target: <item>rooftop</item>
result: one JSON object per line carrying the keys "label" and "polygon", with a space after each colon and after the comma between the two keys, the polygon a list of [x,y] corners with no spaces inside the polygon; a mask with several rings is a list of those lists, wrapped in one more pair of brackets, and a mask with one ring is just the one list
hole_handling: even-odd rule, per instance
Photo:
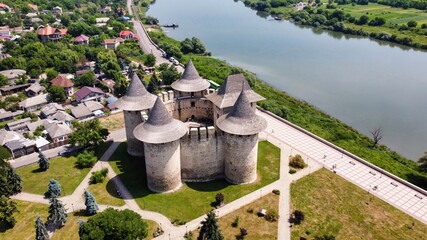
{"label": "rooftop", "polygon": [[73,108],[71,108],[71,112],[74,117],[77,118],[88,117],[93,115],[89,108],[88,108],[83,104],[79,104],[79,105]]}
{"label": "rooftop", "polygon": [[197,71],[192,61],[190,60],[187,65],[180,80],[176,81],[172,83],[171,87],[175,90],[183,92],[197,92],[205,90],[209,88],[210,84],[207,80],[202,78]]}
{"label": "rooftop", "polygon": [[14,140],[23,139],[24,137],[20,134],[14,131],[7,131],[3,129],[1,129],[0,132],[0,145],[2,146],[8,142]]}
{"label": "rooftop", "polygon": [[24,108],[26,108],[42,104],[48,102],[48,94],[42,94],[40,95],[26,99],[20,102],[19,105],[20,106]]}
{"label": "rooftop", "polygon": [[157,97],[154,95],[148,92],[135,72],[133,73],[131,82],[129,86],[125,95],[119,99],[116,103],[116,107],[120,108],[127,111],[138,111],[152,108]]}
{"label": "rooftop", "polygon": [[241,91],[241,92],[231,112],[218,118],[216,124],[218,128],[225,132],[237,135],[251,135],[256,134],[264,130],[267,126],[266,120],[259,116],[255,114],[255,109],[251,107],[249,100],[246,95],[245,91]]}
{"label": "rooftop", "polygon": [[147,121],[138,125],[134,130],[134,134],[137,139],[143,142],[155,144],[165,143],[174,141],[179,139],[185,135],[188,131],[187,126],[182,122],[173,118],[168,112],[165,106],[158,97],[149,115]]}
{"label": "rooftop", "polygon": [[66,88],[73,87],[74,85],[74,83],[69,79],[62,75],[58,75],[58,76],[51,80],[51,84],[55,86],[58,86]]}
{"label": "rooftop", "polygon": [[81,100],[85,98],[87,96],[92,93],[100,94],[104,94],[104,92],[100,89],[95,87],[91,87],[85,86],[79,90],[75,92],[74,96],[75,96],[77,100]]}
{"label": "rooftop", "polygon": [[65,111],[65,109],[60,104],[56,103],[50,103],[48,104],[42,108],[41,109],[41,113],[46,117],[51,115],[57,112],[58,111]]}
{"label": "rooftop", "polygon": [[266,99],[259,95],[252,90],[248,83],[243,74],[235,74],[233,75],[229,75],[219,89],[215,92],[206,96],[209,100],[213,102],[216,106],[222,109],[233,106],[235,103],[242,90],[242,87],[250,103],[260,101]]}

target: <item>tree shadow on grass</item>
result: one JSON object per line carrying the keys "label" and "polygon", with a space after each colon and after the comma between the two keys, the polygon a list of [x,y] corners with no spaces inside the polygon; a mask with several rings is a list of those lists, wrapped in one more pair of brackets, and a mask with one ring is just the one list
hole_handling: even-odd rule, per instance
{"label": "tree shadow on grass", "polygon": [[84,209],[81,209],[72,213],[73,215],[74,216],[81,217],[85,216],[89,216]]}
{"label": "tree shadow on grass", "polygon": [[44,171],[40,168],[38,168],[31,171],[33,173],[37,173],[46,172]]}

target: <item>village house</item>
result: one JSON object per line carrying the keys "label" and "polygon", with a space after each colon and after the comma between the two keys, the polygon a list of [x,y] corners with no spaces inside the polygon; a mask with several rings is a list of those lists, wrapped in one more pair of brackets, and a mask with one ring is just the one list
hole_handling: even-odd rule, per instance
{"label": "village house", "polygon": [[63,141],[67,141],[68,137],[68,135],[72,133],[73,132],[69,125],[62,122],[49,119],[44,119],[33,123],[27,124],[27,128],[30,132],[34,132],[39,126],[43,126],[44,130],[51,142],[56,143],[63,142],[62,146],[64,144],[67,144]]}
{"label": "village house", "polygon": [[42,42],[53,41],[58,41],[62,39],[65,34],[67,34],[68,29],[61,29],[53,27],[52,27],[48,25],[46,27],[38,29],[37,34],[39,38],[40,38]]}
{"label": "village house", "polygon": [[75,38],[74,43],[74,44],[83,45],[88,45],[89,43],[89,37],[85,35],[83,35],[83,34]]}
{"label": "village house", "polygon": [[84,104],[79,104],[78,106],[71,108],[71,113],[76,119],[80,120],[84,120],[89,118],[93,116],[93,113],[89,110],[91,109],[87,108]]}
{"label": "village house", "polygon": [[105,14],[112,11],[112,7],[110,6],[106,6],[98,10],[99,13]]}
{"label": "village house", "polygon": [[25,155],[30,154],[36,151],[36,145],[34,141],[24,138],[17,140],[13,140],[8,142],[4,145],[11,153],[14,159]]}
{"label": "village house", "polygon": [[65,110],[62,105],[61,105],[57,103],[50,103],[48,104],[42,108],[41,107],[40,116],[43,118],[47,118],[52,115],[59,111],[65,111]]}
{"label": "village house", "polygon": [[6,126],[6,130],[13,131],[19,131],[24,130],[26,129],[26,125],[30,123],[31,122],[31,118],[27,117],[29,118],[24,118],[16,121],[7,123]]}
{"label": "village house", "polygon": [[81,102],[81,103],[92,100],[100,102],[104,99],[105,94],[101,89],[92,87],[85,86],[80,89],[81,90],[76,91],[74,95],[77,102]]}
{"label": "village house", "polygon": [[137,40],[138,38],[138,36],[131,31],[129,30],[124,30],[119,33],[119,37],[126,40]]}
{"label": "village house", "polygon": [[20,77],[25,75],[26,73],[26,71],[22,69],[9,69],[11,70],[6,70],[0,71],[0,73],[8,79],[9,85],[13,85],[15,84],[15,80],[19,79]]}
{"label": "village house", "polygon": [[54,6],[52,10],[54,15],[58,16],[62,15],[63,11],[61,7],[57,6],[55,8]]}
{"label": "village house", "polygon": [[72,96],[74,93],[74,88],[73,90],[74,84],[71,80],[66,77],[62,75],[59,75],[50,81],[53,86],[56,86],[63,87],[65,91],[65,95],[68,97]]}
{"label": "village house", "polygon": [[107,49],[116,50],[119,45],[124,42],[124,39],[120,38],[117,38],[113,39],[104,39],[103,44],[105,49]]}
{"label": "village house", "polygon": [[15,93],[21,92],[28,88],[31,84],[19,84],[21,85],[16,85],[1,87],[0,90],[0,95],[5,96],[5,95],[9,95]]}
{"label": "village house", "polygon": [[108,22],[111,19],[108,17],[101,17],[103,18],[98,18],[94,19],[96,20],[96,25],[97,27],[101,27],[106,26]]}
{"label": "village house", "polygon": [[38,10],[38,6],[34,4],[28,3],[27,6],[32,9],[33,12],[37,12]]}
{"label": "village house", "polygon": [[20,110],[14,112],[8,111],[7,111],[4,109],[0,109],[0,122],[3,122],[13,120],[15,117],[20,115],[24,113],[24,111]]}
{"label": "village house", "polygon": [[13,12],[13,9],[6,4],[4,3],[0,3],[0,14],[3,14],[7,12]]}
{"label": "village house", "polygon": [[25,89],[26,95],[29,97],[33,97],[38,95],[42,93],[46,90],[45,87],[41,86],[39,83],[35,83]]}
{"label": "village house", "polygon": [[48,104],[48,94],[42,94],[37,96],[29,98],[24,100],[19,103],[19,106],[24,109],[25,112],[32,112],[37,110],[38,109],[39,109],[47,104]]}

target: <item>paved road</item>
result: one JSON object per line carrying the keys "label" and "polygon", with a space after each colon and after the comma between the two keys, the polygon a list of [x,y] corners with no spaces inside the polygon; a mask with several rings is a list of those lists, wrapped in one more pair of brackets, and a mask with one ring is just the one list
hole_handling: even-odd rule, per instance
{"label": "paved road", "polygon": [[347,155],[309,135],[295,128],[291,125],[277,119],[265,113],[258,111],[258,114],[265,118],[268,122],[268,127],[266,131],[272,136],[278,139],[283,143],[307,155],[309,159],[314,160],[335,172],[342,177],[380,198],[413,217],[427,224],[427,194],[422,191],[416,191],[411,188],[380,172],[371,167],[361,163],[357,159]]}
{"label": "paved road", "polygon": [[[34,153],[20,157],[21,158],[14,159],[9,161],[12,167],[17,168],[18,168],[32,164],[38,161],[39,160],[38,155],[39,154],[38,152],[34,152]],[[43,152],[47,158],[52,158],[56,156],[58,156],[58,152],[62,151],[68,145],[64,145],[64,146],[59,147],[52,149],[51,149],[44,151]]]}

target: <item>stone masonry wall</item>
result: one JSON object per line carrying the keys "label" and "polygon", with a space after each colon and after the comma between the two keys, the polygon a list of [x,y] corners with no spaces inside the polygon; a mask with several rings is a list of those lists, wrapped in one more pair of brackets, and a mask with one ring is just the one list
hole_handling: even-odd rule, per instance
{"label": "stone masonry wall", "polygon": [[145,157],[146,167],[147,181],[148,187],[151,191],[156,192],[164,192],[173,191],[177,189],[181,186],[181,175],[180,152],[180,145],[179,140],[175,141],[161,144],[154,144],[144,143]]}
{"label": "stone masonry wall", "polygon": [[211,126],[209,127],[191,128],[190,133],[181,139],[181,169],[182,179],[185,181],[195,181],[199,182],[208,181],[221,178],[224,176],[224,150],[221,136],[216,136],[215,127]]}
{"label": "stone masonry wall", "polygon": [[126,135],[128,143],[127,148],[127,152],[131,155],[136,157],[140,157],[144,156],[144,151],[142,142],[135,138],[133,132],[136,126],[143,122],[143,119],[141,115],[141,112],[137,111],[122,111],[124,112],[124,116]]}
{"label": "stone masonry wall", "polygon": [[255,181],[257,176],[257,165],[258,143],[258,134],[243,136],[224,133],[224,144],[225,154],[224,167],[225,177],[230,183],[236,184],[249,183]]}

